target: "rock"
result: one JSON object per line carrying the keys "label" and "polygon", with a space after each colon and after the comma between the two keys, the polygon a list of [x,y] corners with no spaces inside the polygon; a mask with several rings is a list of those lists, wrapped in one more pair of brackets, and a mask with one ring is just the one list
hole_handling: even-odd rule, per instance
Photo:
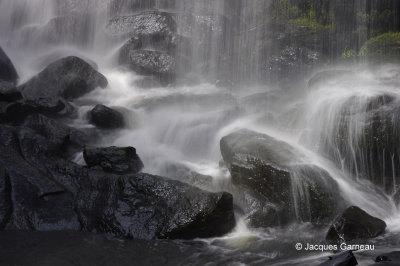
{"label": "rock", "polygon": [[170,79],[174,77],[176,73],[177,69],[177,65],[175,57],[171,55],[164,52],[148,50],[135,50],[130,52],[126,63],[131,69],[139,74],[146,75],[153,75],[158,77],[161,79]]}
{"label": "rock", "polygon": [[76,212],[75,214],[74,198],[69,192],[61,192],[38,197],[38,189],[29,182],[27,178],[19,175],[12,175],[10,178],[12,192],[13,212],[7,225],[6,229],[11,230],[35,230],[40,231],[71,230],[75,231],[80,230],[81,227]]}
{"label": "rock", "polygon": [[16,88],[14,84],[14,83],[0,80],[0,102],[13,102],[22,99],[22,95]]}
{"label": "rock", "polygon": [[[38,147],[48,146],[50,145],[53,147],[46,150],[50,152],[52,156],[62,157],[65,158],[81,150],[88,141],[86,134],[78,130],[67,126],[55,120],[39,114],[32,115],[27,117],[22,125],[31,129],[35,131],[34,135],[38,134],[45,140],[45,144]],[[23,146],[21,139],[20,140],[21,146]]]}
{"label": "rock", "polygon": [[297,47],[289,46],[281,50],[279,54],[271,56],[267,64],[268,73],[273,80],[281,80],[290,76],[298,75],[300,71],[300,73],[306,73],[314,68],[321,60],[320,58],[321,56],[319,52],[307,48],[301,47]]}
{"label": "rock", "polygon": [[84,159],[89,167],[99,166],[105,171],[119,174],[132,173],[136,173],[140,172],[143,167],[143,163],[139,157],[136,153],[136,149],[132,147],[107,147],[105,148],[85,148],[83,153]]}
{"label": "rock", "polygon": [[385,232],[386,224],[385,222],[377,218],[370,215],[361,209],[355,206],[353,206],[346,209],[341,216],[336,219],[330,228],[327,234],[326,239],[331,241],[342,242],[340,241],[347,242],[355,239],[366,238],[373,238],[379,236]]}
{"label": "rock", "polygon": [[334,257],[329,257],[329,260],[326,262],[319,265],[320,266],[354,266],[358,265],[358,262],[352,251],[348,251]]}
{"label": "rock", "polygon": [[93,90],[98,87],[105,88],[108,83],[107,79],[101,74],[95,70],[87,63],[78,57],[71,56],[59,60],[47,66],[44,70],[24,84],[20,86],[19,90],[21,91],[25,99],[34,100],[41,98],[50,98],[63,97],[69,99],[77,98]]}
{"label": "rock", "polygon": [[360,48],[359,55],[367,58],[368,59],[376,61],[385,62],[391,61],[398,62],[400,58],[400,32],[388,32],[372,38],[366,41],[362,47]]}
{"label": "rock", "polygon": [[394,251],[389,253],[388,253],[378,256],[375,260],[376,263],[371,265],[378,266],[382,265],[389,266],[395,266],[400,264],[400,252],[398,251]]}
{"label": "rock", "polygon": [[129,55],[131,51],[134,51],[139,49],[143,46],[142,42],[138,37],[134,36],[135,37],[130,38],[121,48],[119,52],[119,64],[128,64],[129,62]]}
{"label": "rock", "polygon": [[21,100],[5,105],[0,115],[0,121],[7,122],[11,122],[17,124],[21,123],[26,117],[32,114],[43,114],[52,117],[60,117],[69,115],[75,112],[73,108],[68,102],[61,98],[50,99],[48,98],[41,98],[36,100]]}
{"label": "rock", "polygon": [[123,115],[119,112],[103,105],[96,105],[92,110],[88,112],[88,117],[90,122],[98,127],[112,129],[124,127],[125,123]]}
{"label": "rock", "polygon": [[226,192],[212,193],[204,191],[183,183],[156,176],[146,174],[124,175],[107,174],[95,169],[88,169],[66,162],[60,161],[52,171],[54,177],[76,195],[76,209],[84,230],[91,231],[112,233],[119,236],[130,237],[137,239],[166,238],[181,238],[186,239],[198,237],[209,237],[222,235],[230,231],[235,225],[233,210],[232,196]]}
{"label": "rock", "polygon": [[151,40],[155,41],[160,40],[173,33],[176,31],[176,23],[169,13],[157,11],[146,11],[138,14],[132,15],[119,16],[112,18],[109,22],[106,27],[106,33],[115,36],[135,36],[142,40]]}
{"label": "rock", "polygon": [[12,212],[11,193],[11,187],[9,178],[6,171],[1,166],[0,169],[0,230],[2,230],[8,221],[10,217]]}
{"label": "rock", "polygon": [[396,185],[400,180],[400,165],[392,162],[400,161],[400,151],[398,148],[400,144],[400,136],[397,130],[397,126],[400,122],[398,115],[400,110],[396,96],[389,93],[384,93],[366,98],[361,96],[350,97],[346,102],[341,103],[341,106],[336,106],[337,113],[322,125],[323,128],[329,125],[332,129],[326,139],[332,140],[320,144],[320,150],[326,157],[331,159],[338,167],[343,168],[359,178],[365,178],[383,189],[389,194],[395,193],[396,189]]}
{"label": "rock", "polygon": [[9,82],[16,83],[18,79],[18,75],[16,71],[14,66],[9,58],[1,47],[0,48],[0,80],[3,80]]}
{"label": "rock", "polygon": [[54,180],[51,176],[44,172],[35,168],[23,158],[20,152],[20,148],[16,129],[10,126],[0,125],[0,166],[2,166],[11,180],[25,180],[22,182],[28,182],[31,186],[35,187],[36,195],[38,197],[43,197],[47,195],[60,193],[66,190],[56,182]]}
{"label": "rock", "polygon": [[[304,163],[305,156],[287,143],[275,139],[270,136],[246,130],[240,130],[222,138],[220,144],[222,156],[231,174],[233,183],[247,191],[251,198],[252,205],[261,206],[271,206],[266,209],[267,215],[276,213],[277,218],[271,219],[281,224],[286,223],[295,219],[320,224],[327,224],[336,214],[338,210],[342,208],[341,203],[342,199],[332,191],[339,188],[335,180],[324,170],[314,165]],[[254,211],[265,216],[264,211],[258,209]],[[253,220],[257,218],[259,226],[262,219],[253,216]],[[263,226],[271,226],[267,220]]]}

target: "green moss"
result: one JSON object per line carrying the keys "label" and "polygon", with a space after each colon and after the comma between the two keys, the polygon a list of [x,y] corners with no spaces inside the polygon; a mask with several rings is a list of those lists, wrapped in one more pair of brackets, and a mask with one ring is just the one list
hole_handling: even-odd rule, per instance
{"label": "green moss", "polygon": [[346,47],[344,51],[341,55],[341,59],[347,59],[352,58],[357,56],[357,52],[352,49],[347,49]]}
{"label": "green moss", "polygon": [[364,43],[360,50],[358,54],[360,56],[400,56],[400,32],[389,32],[380,35],[376,37],[370,39]]}
{"label": "green moss", "polygon": [[309,29],[314,31],[318,31],[331,29],[331,26],[325,26],[321,24],[319,24],[315,19],[304,17],[303,17],[293,20],[288,21],[290,22],[290,23],[295,25],[307,27]]}

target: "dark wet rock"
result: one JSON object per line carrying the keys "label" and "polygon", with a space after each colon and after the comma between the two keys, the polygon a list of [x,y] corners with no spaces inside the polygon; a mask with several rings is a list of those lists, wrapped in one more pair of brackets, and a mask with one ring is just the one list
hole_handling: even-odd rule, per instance
{"label": "dark wet rock", "polygon": [[[44,139],[46,142],[42,145],[38,145],[34,143],[37,141],[33,141],[33,145],[41,148],[46,146],[50,146],[49,147],[46,152],[50,152],[50,156],[67,157],[72,154],[81,150],[88,141],[88,138],[86,134],[78,130],[65,125],[55,120],[39,114],[28,116],[22,125],[31,129],[35,131],[35,134],[28,134],[27,136],[31,135],[34,136],[40,135],[40,137],[36,137],[36,140]],[[34,153],[34,149],[29,152],[33,158],[38,157]],[[23,146],[22,142],[20,138],[20,145]],[[25,130],[26,134],[30,132]],[[20,132],[19,135],[24,134]]]}
{"label": "dark wet rock", "polygon": [[177,68],[176,61],[175,57],[167,53],[158,51],[148,50],[135,50],[130,52],[125,64],[129,66],[132,70],[140,74],[145,75],[153,75],[158,77],[162,79],[169,79],[174,77],[176,73]]}
{"label": "dark wet rock", "polygon": [[267,70],[270,75],[272,79],[280,80],[288,77],[289,76],[298,75],[298,73],[307,73],[307,71],[311,71],[317,64],[321,62],[321,56],[319,52],[307,48],[301,47],[297,47],[289,46],[281,50],[279,54],[271,56],[271,57],[267,63]]}
{"label": "dark wet rock", "polygon": [[17,89],[13,82],[8,82],[0,80],[0,102],[11,102],[16,101],[22,99],[22,95]]}
{"label": "dark wet rock", "polygon": [[0,167],[0,230],[2,230],[8,221],[10,217],[12,212],[11,191],[11,187],[9,178],[7,174],[7,173],[3,167]]}
{"label": "dark wet rock", "polygon": [[112,129],[124,127],[125,123],[123,115],[119,112],[103,105],[96,105],[92,110],[88,112],[88,117],[90,122],[98,127]]}
{"label": "dark wet rock", "polygon": [[83,154],[85,161],[89,167],[99,166],[105,171],[119,174],[132,173],[138,173],[143,168],[143,164],[136,152],[136,149],[132,147],[106,147],[104,148],[85,148]]}
{"label": "dark wet rock", "polygon": [[61,98],[49,99],[51,98],[42,98],[35,100],[21,100],[4,105],[0,114],[0,120],[7,122],[11,122],[17,124],[21,123],[27,116],[34,114],[43,114],[52,117],[61,117],[73,114],[74,110],[73,106],[71,105],[65,100]]}
{"label": "dark wet rock", "polygon": [[331,241],[342,242],[347,242],[355,239],[372,238],[376,237],[384,233],[386,227],[386,223],[380,219],[377,218],[370,215],[358,207],[353,206],[346,209],[343,214],[336,219],[330,228],[327,234],[326,239]]}
{"label": "dark wet rock", "polygon": [[35,187],[35,192],[37,197],[43,197],[47,195],[60,193],[66,190],[56,182],[53,179],[50,175],[34,167],[25,160],[20,152],[20,149],[17,132],[15,128],[10,126],[0,125],[0,164],[5,170],[11,181],[12,180],[24,180],[20,182],[28,182],[31,186]]}
{"label": "dark wet rock", "polygon": [[376,263],[371,265],[381,266],[379,265],[390,266],[395,266],[400,265],[400,253],[399,251],[395,251],[393,252],[392,252],[380,255],[381,256],[376,257],[375,261]]}
{"label": "dark wet rock", "polygon": [[233,211],[232,196],[227,193],[210,193],[180,182],[146,174],[122,175],[107,174],[95,169],[86,169],[70,163],[60,161],[52,171],[55,178],[76,194],[76,209],[83,227],[86,231],[107,232],[122,236],[138,239],[165,238],[184,238],[207,237],[225,234],[231,230],[235,224]]}
{"label": "dark wet rock", "polygon": [[17,79],[18,79],[18,75],[13,64],[10,59],[0,46],[0,80],[3,80],[9,82],[16,83]]}
{"label": "dark wet rock", "polygon": [[173,18],[169,14],[165,12],[155,11],[146,11],[141,13],[133,15],[118,16],[111,19],[106,27],[106,32],[111,35],[118,36],[134,36],[138,37],[142,40],[146,39],[150,39],[154,41],[162,39],[176,31],[176,23]]}
{"label": "dark wet rock", "polygon": [[358,265],[358,262],[352,251],[348,251],[333,257],[329,257],[329,260],[326,262],[319,265],[320,266],[354,266]]}
{"label": "dark wet rock", "polygon": [[[234,184],[245,189],[251,195],[253,204],[268,205],[266,213],[276,212],[278,218],[279,224],[285,223],[295,219],[311,222],[317,224],[327,224],[337,213],[338,209],[342,209],[340,196],[334,194],[338,186],[331,176],[324,170],[314,165],[303,163],[304,155],[288,144],[266,135],[246,130],[241,130],[222,138],[220,144],[222,156],[229,169]],[[264,226],[272,225],[266,222]],[[304,198],[300,195],[309,195]],[[268,209],[275,208],[274,212]],[[264,215],[262,210],[260,214]]]}
{"label": "dark wet rock", "polygon": [[[397,130],[400,120],[398,115],[400,111],[399,105],[395,95],[387,94],[379,94],[375,96],[366,98],[354,96],[348,99],[343,105],[338,116],[333,122],[335,123],[329,137],[329,138],[335,141],[320,143],[321,151],[327,157],[331,159],[340,167],[344,167],[347,171],[361,178],[367,179],[378,186],[383,189],[389,194],[395,193],[396,189],[395,185],[400,181],[400,165],[392,162],[400,161],[400,136]],[[354,125],[359,125],[356,131]]]}
{"label": "dark wet rock", "polygon": [[56,193],[38,197],[38,189],[29,182],[28,178],[16,174],[10,175],[10,180],[12,191],[13,212],[7,225],[6,229],[11,230],[17,229],[22,230],[52,231],[59,230],[80,230],[81,227],[77,215],[74,210],[74,200],[72,194],[65,192]]}
{"label": "dark wet rock", "polygon": [[63,97],[68,99],[77,98],[93,90],[98,87],[105,88],[108,83],[107,79],[101,74],[95,70],[87,63],[78,57],[71,56],[59,60],[47,66],[44,70],[24,84],[19,88],[25,98],[29,100],[35,100],[41,98],[50,98]]}

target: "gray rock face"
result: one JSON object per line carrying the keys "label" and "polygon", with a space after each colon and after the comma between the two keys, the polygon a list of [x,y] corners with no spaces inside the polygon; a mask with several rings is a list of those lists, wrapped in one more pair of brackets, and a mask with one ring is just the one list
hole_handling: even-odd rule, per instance
{"label": "gray rock face", "polygon": [[148,11],[133,15],[118,16],[110,20],[106,27],[106,33],[116,36],[136,36],[142,38],[161,38],[172,33],[176,31],[176,23],[173,19],[169,14],[165,12],[155,11]]}
{"label": "gray rock face", "polygon": [[15,83],[17,81],[18,77],[18,75],[13,64],[9,58],[5,53],[1,47],[0,48],[0,80],[2,80]]}
{"label": "gray rock face", "polygon": [[83,154],[85,161],[89,167],[100,166],[104,171],[111,172],[119,174],[130,173],[137,173],[143,168],[143,164],[140,158],[136,153],[136,149],[132,147],[106,147],[104,148],[85,148]]}
{"label": "gray rock face", "polygon": [[[267,206],[263,209],[250,210],[253,216],[249,220],[258,220],[254,224],[268,226],[272,223],[282,224],[295,219],[312,222],[316,224],[327,224],[336,214],[337,210],[341,208],[340,200],[334,192],[337,188],[337,184],[327,172],[317,166],[302,162],[303,155],[288,144],[266,135],[246,130],[240,130],[222,138],[220,144],[222,156],[230,171],[233,183],[246,189],[253,206]],[[261,222],[265,219],[264,224]]]}
{"label": "gray rock face", "polygon": [[63,97],[69,99],[79,97],[99,87],[105,88],[108,83],[107,79],[101,74],[95,70],[87,63],[78,57],[71,56],[59,60],[47,66],[44,70],[24,84],[19,88],[25,98],[29,100],[33,100],[41,98],[48,98]]}
{"label": "gray rock face", "polygon": [[361,209],[355,206],[353,206],[346,209],[343,214],[336,219],[330,228],[325,239],[338,242],[345,242],[357,239],[366,238],[373,238],[378,236],[384,233],[386,226],[385,222],[377,218],[370,215]]}
{"label": "gray rock face", "polygon": [[103,105],[96,105],[90,112],[89,110],[88,117],[90,122],[98,127],[102,128],[111,129],[120,128],[124,127],[125,123],[125,121],[123,115],[119,112]]}
{"label": "gray rock face", "polygon": [[173,77],[176,73],[176,59],[171,55],[164,52],[147,50],[138,50],[134,51],[130,51],[129,56],[129,60],[128,64],[131,69],[140,74],[147,75],[153,75],[158,76],[161,78],[169,78]]}

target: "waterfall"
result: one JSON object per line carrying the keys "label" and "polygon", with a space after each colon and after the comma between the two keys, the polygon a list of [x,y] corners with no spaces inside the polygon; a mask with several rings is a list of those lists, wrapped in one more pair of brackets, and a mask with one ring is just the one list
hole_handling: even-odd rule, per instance
{"label": "waterfall", "polygon": [[[72,55],[82,58],[106,77],[109,83],[106,89],[98,88],[71,102],[77,114],[66,122],[77,129],[95,131],[86,114],[97,104],[102,104],[121,112],[127,122],[126,128],[98,133],[97,146],[134,146],[144,165],[144,172],[178,180],[211,191],[227,191],[232,193],[239,225],[233,233],[221,238],[236,248],[230,241],[237,238],[249,240],[252,252],[260,254],[265,246],[272,249],[277,237],[285,238],[289,232],[295,236],[298,229],[310,232],[310,236],[300,236],[309,241],[326,233],[326,224],[316,229],[310,226],[313,222],[315,195],[312,190],[324,189],[322,195],[336,204],[338,212],[354,205],[387,222],[390,238],[399,233],[400,169],[400,89],[398,61],[393,64],[380,64],[384,55],[373,60],[364,55],[369,40],[382,34],[382,28],[394,31],[399,28],[398,2],[379,5],[376,1],[307,1],[311,6],[299,5],[300,1],[223,0],[0,0],[0,45],[12,60],[19,75],[18,85],[23,84],[55,60]],[[279,201],[266,203],[269,195],[251,194],[248,184],[243,185],[235,179],[232,167],[220,149],[221,138],[244,129],[272,138],[265,156],[260,161],[288,174],[290,179],[285,205],[289,214],[270,227],[252,229],[248,218],[261,209],[270,218],[269,208],[279,206]],[[174,75],[149,74],[121,63],[121,58],[128,58],[136,38],[141,40],[136,50],[157,53],[174,60]],[[143,14],[156,14],[144,23],[150,28],[136,36],[131,34],[122,24],[129,20]],[[168,29],[161,33],[146,24],[167,23]],[[70,159],[79,164],[84,164],[82,152]],[[205,241],[211,246],[226,247],[213,239]],[[387,19],[374,13],[388,9]],[[282,160],[282,150],[290,155],[290,162]],[[241,161],[244,172],[252,168]],[[259,149],[253,146],[247,155]],[[287,242],[278,247],[287,250]],[[323,210],[334,208],[327,203]],[[126,47],[129,55],[122,54]]]}

